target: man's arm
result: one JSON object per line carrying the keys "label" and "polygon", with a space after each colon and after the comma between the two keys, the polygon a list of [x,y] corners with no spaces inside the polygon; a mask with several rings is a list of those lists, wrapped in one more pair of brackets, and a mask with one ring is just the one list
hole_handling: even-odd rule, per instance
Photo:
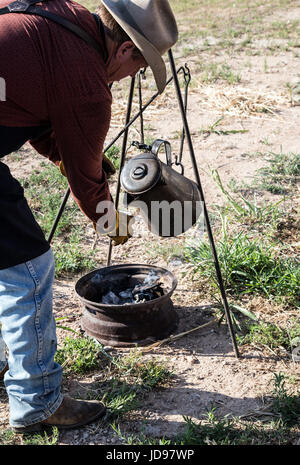
{"label": "man's arm", "polygon": [[47,158],[54,163],[58,165],[60,161],[60,155],[57,146],[56,142],[55,135],[51,127],[41,135],[36,138],[29,141],[33,148],[40,154]]}
{"label": "man's arm", "polygon": [[57,164],[62,161],[72,194],[81,210],[91,221],[96,222],[101,215],[96,213],[97,204],[103,200],[111,200],[106,174],[102,167],[102,154],[104,142],[109,128],[110,120],[110,100],[98,100],[70,103],[64,102],[60,105],[53,106],[50,111],[50,118],[52,129],[46,134],[30,142],[37,151]]}

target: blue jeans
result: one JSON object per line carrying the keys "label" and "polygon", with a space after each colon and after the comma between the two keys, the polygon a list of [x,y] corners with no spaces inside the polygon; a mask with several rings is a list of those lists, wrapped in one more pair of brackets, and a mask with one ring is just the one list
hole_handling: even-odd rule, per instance
{"label": "blue jeans", "polygon": [[[52,415],[62,402],[62,395],[60,391],[62,372],[61,366],[54,361],[54,357],[57,346],[55,322],[52,311],[52,287],[54,276],[54,260],[52,251],[50,248],[47,252],[36,258],[23,264],[0,270],[0,317],[2,336],[8,351],[8,364],[9,370],[5,373],[4,381],[9,400],[10,412],[10,424],[14,427],[21,427],[40,422]],[[3,341],[0,345],[0,362],[3,368],[3,349],[1,354],[1,348]]]}

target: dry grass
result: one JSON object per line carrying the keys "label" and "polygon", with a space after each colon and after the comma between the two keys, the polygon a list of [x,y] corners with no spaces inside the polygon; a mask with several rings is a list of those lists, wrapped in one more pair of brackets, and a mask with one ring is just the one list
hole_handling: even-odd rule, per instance
{"label": "dry grass", "polygon": [[203,107],[211,110],[214,109],[221,113],[225,113],[231,116],[256,116],[265,113],[271,114],[278,117],[278,113],[282,107],[290,104],[290,98],[287,91],[278,92],[270,91],[266,92],[259,89],[252,89],[248,87],[238,86],[230,86],[202,85],[200,84],[197,89],[202,98],[201,104]]}
{"label": "dry grass", "polygon": [[[189,90],[190,94],[196,92],[200,97],[202,111],[215,111],[219,114],[224,114],[235,117],[257,117],[261,118],[263,114],[272,117],[280,118],[280,111],[285,107],[292,105],[290,93],[288,89],[284,89],[276,91],[266,91],[262,89],[255,89],[238,85],[218,85],[214,84],[210,85],[200,82],[195,86]],[[149,124],[153,121],[161,118],[165,118],[166,110],[174,108],[174,98],[172,84],[166,88],[165,93],[155,99],[147,109],[144,115],[144,124]],[[123,99],[118,99],[113,106],[111,128],[114,130],[121,130],[124,126],[124,117],[127,107],[127,97],[124,95]],[[146,103],[154,93],[148,87],[143,90],[143,103]],[[130,131],[135,137],[139,135],[138,129],[139,123],[139,118],[136,123],[130,127]],[[139,107],[136,96],[132,106],[132,116],[136,115],[139,111]]]}

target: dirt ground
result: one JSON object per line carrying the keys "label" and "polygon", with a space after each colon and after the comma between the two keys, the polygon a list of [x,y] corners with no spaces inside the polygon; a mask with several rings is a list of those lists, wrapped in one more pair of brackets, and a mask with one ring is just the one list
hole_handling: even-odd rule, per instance
{"label": "dirt ground", "polygon": [[[203,189],[208,208],[225,200],[209,174],[209,169],[217,169],[225,186],[232,178],[239,182],[250,183],[258,169],[265,165],[264,153],[268,151],[300,153],[299,128],[300,106],[292,105],[287,84],[297,78],[300,68],[300,41],[297,47],[279,48],[270,53],[270,39],[252,41],[252,49],[261,52],[256,54],[245,50],[233,50],[227,60],[233,70],[240,73],[240,83],[203,84],[197,73],[198,52],[184,56],[182,44],[174,49],[176,67],[188,64],[193,75],[188,98],[188,119]],[[266,348],[247,345],[239,346],[240,358],[235,357],[227,326],[223,323],[220,327],[215,324],[185,336],[172,343],[166,344],[144,355],[145,358],[159,357],[175,372],[175,378],[170,388],[149,392],[134,419],[124,419],[119,423],[123,434],[137,434],[142,430],[147,437],[172,437],[184,428],[184,415],[198,421],[212,405],[218,405],[218,415],[242,416],[262,409],[273,388],[274,373],[282,372],[300,382],[300,364],[293,361],[290,354],[277,354]],[[179,280],[172,298],[179,320],[175,335],[212,320],[210,308],[212,302],[199,281],[189,280],[189,266],[173,259],[168,264],[164,258],[146,253],[160,246],[177,245],[181,239],[161,239],[149,234],[145,237],[135,237],[123,246],[113,249],[112,264],[127,263],[145,263],[168,268]],[[145,126],[151,138],[164,138],[171,141],[173,154],[178,153],[180,145],[178,134],[182,127],[174,86],[170,84],[164,94],[145,113]],[[80,330],[81,306],[74,289],[78,277],[56,279],[54,286],[54,317],[69,317],[64,323],[76,330]],[[80,429],[60,433],[58,444],[118,444],[122,443],[110,427],[94,424]],[[259,297],[244,300],[245,305],[257,315],[283,325],[291,315],[299,317],[297,309],[287,313]],[[122,128],[126,106],[127,90],[126,83],[116,88],[112,125],[108,140]],[[265,21],[300,20],[300,2],[293,1],[290,8],[277,8]],[[14,174],[29,172],[37,161],[32,159],[30,146],[25,146],[21,160],[8,162]],[[85,377],[76,377],[63,388],[72,394],[87,392],[92,385],[96,374]],[[9,428],[7,399],[1,391],[0,404],[0,430]],[[96,245],[99,267],[106,265],[108,243],[107,239],[98,239]],[[243,133],[218,134],[202,132],[222,117],[218,130],[247,130]],[[188,148],[185,143],[183,158],[186,176],[194,179]],[[299,188],[283,203],[286,210],[299,206]],[[272,111],[260,113],[254,111],[249,102],[265,101]],[[86,223],[86,245],[92,246],[95,238],[92,227]],[[129,141],[138,139],[138,123],[129,132]],[[200,56],[203,61],[213,59],[204,46]],[[248,98],[249,107],[236,104],[242,95]],[[266,193],[262,198],[273,202],[281,197]],[[292,245],[299,250],[299,230],[293,238]],[[214,61],[224,62],[225,50],[214,57]],[[58,337],[60,342],[65,338],[66,332],[58,328]],[[114,349],[112,354],[125,353],[130,349]],[[300,436],[293,438],[293,443],[300,445]],[[150,82],[146,95],[151,95],[151,77]],[[116,177],[111,184],[113,192],[116,186]],[[134,111],[138,108],[136,97]]]}

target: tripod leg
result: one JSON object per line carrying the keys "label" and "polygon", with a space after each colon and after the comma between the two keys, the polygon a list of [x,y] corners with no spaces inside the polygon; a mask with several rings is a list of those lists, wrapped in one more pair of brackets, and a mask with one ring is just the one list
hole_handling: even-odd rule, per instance
{"label": "tripod leg", "polygon": [[179,105],[183,121],[185,134],[187,139],[188,144],[196,180],[200,193],[201,200],[203,203],[204,216],[206,223],[209,240],[213,255],[216,272],[223,304],[228,326],[235,354],[238,359],[239,354],[231,317],[226,295],[216,250],[205,201],[196,160],[192,142],[182,97],[174,60],[171,49],[168,53],[175,86]]}
{"label": "tripod leg", "polygon": [[[115,203],[115,208],[117,209],[119,204],[120,186],[121,188],[120,181],[121,172],[125,162],[127,142],[128,136],[129,126],[124,132],[122,148],[118,177],[116,194]],[[131,83],[128,100],[127,110],[126,121],[125,125],[127,126],[130,120],[134,90],[135,82],[135,77],[131,78]],[[108,251],[107,262],[107,266],[109,266],[111,261],[112,249],[112,240],[110,240]]]}
{"label": "tripod leg", "polygon": [[65,195],[62,202],[59,210],[52,227],[48,237],[47,240],[49,243],[50,244],[54,235],[55,232],[58,224],[63,212],[68,199],[70,194],[70,189],[69,187],[66,191]]}

